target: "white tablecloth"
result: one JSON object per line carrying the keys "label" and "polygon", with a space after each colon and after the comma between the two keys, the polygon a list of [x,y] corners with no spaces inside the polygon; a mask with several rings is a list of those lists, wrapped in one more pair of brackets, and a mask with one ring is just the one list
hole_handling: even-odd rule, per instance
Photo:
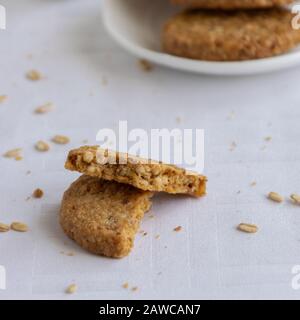
{"label": "white tablecloth", "polygon": [[[233,78],[200,76],[168,70],[157,66],[151,73],[143,72],[137,65],[136,59],[122,50],[108,37],[101,23],[100,1],[94,0],[55,1],[45,0],[1,0],[7,11],[7,30],[0,32],[0,94],[8,94],[8,100],[0,105],[0,153],[20,146],[24,151],[24,158],[21,162],[0,157],[0,221],[8,223],[17,220],[25,222],[31,227],[28,233],[8,232],[0,235],[0,265],[5,267],[7,275],[6,290],[0,290],[0,298],[93,298],[97,299],[122,298],[136,299],[175,298],[300,298],[300,292],[292,288],[292,267],[300,263],[300,208],[287,201],[282,204],[271,203],[265,196],[269,191],[276,191],[288,197],[293,192],[300,192],[300,125],[300,97],[299,86],[300,68],[267,75]],[[117,128],[119,120],[128,120],[129,128],[205,128],[205,174],[209,177],[208,196],[199,200],[184,197],[156,196],[151,212],[144,220],[141,228],[147,232],[147,236],[138,235],[135,248],[129,258],[114,260],[94,256],[84,251],[63,234],[57,219],[62,193],[77,176],[62,169],[68,149],[82,145],[85,138],[94,145],[96,132],[101,128]],[[49,153],[41,154],[34,150],[36,140],[49,140],[54,134],[64,134],[72,138],[68,146],[53,145]],[[259,233],[248,235],[235,230],[240,221],[259,225]],[[35,115],[33,109],[49,101],[53,102],[57,109],[46,115]],[[24,75],[31,68],[41,72],[46,78],[38,82],[29,82]],[[25,200],[37,186],[45,191],[45,198]],[[69,297],[63,292],[70,283],[78,284],[78,293]],[[140,288],[135,292],[121,288],[124,282]],[[178,234],[172,230],[179,225],[184,228]],[[231,142],[236,142],[236,148],[230,152]],[[272,135],[272,141],[267,142],[263,139]],[[180,125],[175,121],[178,116],[182,119]],[[254,181],[258,182],[256,186],[249,185]]]}

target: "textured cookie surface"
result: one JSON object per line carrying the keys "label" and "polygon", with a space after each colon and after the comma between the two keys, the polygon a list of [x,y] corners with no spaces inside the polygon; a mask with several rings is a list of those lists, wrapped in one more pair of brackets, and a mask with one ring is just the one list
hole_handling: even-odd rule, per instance
{"label": "textured cookie surface", "polygon": [[134,243],[135,236],[145,212],[149,210],[151,205],[150,199],[153,194],[135,188],[129,185],[120,184],[116,182],[107,181],[87,176],[82,176],[76,181],[75,181],[65,193],[62,202],[60,213],[60,223],[65,233],[72,239],[85,249],[93,253],[110,257],[119,258],[128,255]]}
{"label": "textured cookie surface", "polygon": [[188,194],[195,196],[201,196],[205,194],[206,186],[206,177],[197,174],[177,167],[172,165],[163,164],[158,162],[150,162],[147,160],[122,153],[108,151],[96,146],[90,147],[86,146],[70,151],[65,166],[66,169],[107,180],[111,180],[132,185],[140,189],[151,191]]}
{"label": "textured cookie surface", "polygon": [[171,0],[172,3],[181,5],[185,5],[189,7],[195,8],[216,9],[246,9],[263,8],[267,8],[276,6],[285,5],[289,4],[293,2],[293,0]]}
{"label": "textured cookie surface", "polygon": [[294,16],[289,10],[283,9],[271,9],[267,10],[232,11],[204,10],[191,10],[180,14],[170,19],[166,24],[163,31],[163,49],[168,53],[179,56],[194,59],[213,61],[235,61],[265,58],[281,54],[288,51],[296,46],[300,43],[300,30],[294,30],[292,27],[292,20]]}

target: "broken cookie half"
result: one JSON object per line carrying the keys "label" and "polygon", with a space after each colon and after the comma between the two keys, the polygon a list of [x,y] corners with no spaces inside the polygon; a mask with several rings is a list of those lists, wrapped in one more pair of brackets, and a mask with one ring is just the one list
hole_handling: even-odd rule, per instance
{"label": "broken cookie half", "polygon": [[98,146],[86,146],[70,151],[64,168],[74,171],[77,171],[83,174],[103,179],[131,185],[142,190],[156,192],[165,192],[173,194],[187,194],[199,197],[204,195],[206,191],[206,177],[193,172],[175,166],[126,154],[103,149]]}
{"label": "broken cookie half", "polygon": [[129,254],[133,246],[135,237],[144,214],[150,209],[152,193],[161,191],[174,194],[178,193],[191,195],[199,197],[206,193],[206,177],[174,166],[121,153],[106,150],[96,146],[90,147],[86,146],[70,151],[65,165],[66,169],[83,173],[81,177],[71,185],[64,195],[60,213],[60,223],[65,233],[82,247],[93,253],[110,257],[120,258]]}
{"label": "broken cookie half", "polygon": [[134,244],[134,240],[144,213],[150,209],[152,193],[140,190],[128,185],[87,176],[83,175],[71,185],[64,195],[62,202],[60,213],[60,223],[65,233],[82,247],[91,252],[100,255],[116,258],[121,258],[129,254]]}

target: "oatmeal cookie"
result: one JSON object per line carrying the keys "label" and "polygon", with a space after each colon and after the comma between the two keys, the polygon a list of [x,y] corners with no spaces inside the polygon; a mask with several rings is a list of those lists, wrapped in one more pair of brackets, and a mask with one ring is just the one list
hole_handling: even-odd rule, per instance
{"label": "oatmeal cookie", "polygon": [[134,240],[144,213],[150,209],[152,193],[143,191],[135,188],[129,185],[121,184],[111,181],[107,181],[92,177],[86,176],[82,176],[76,181],[75,181],[65,193],[63,197],[60,213],[60,223],[65,233],[82,247],[91,252],[100,255],[116,258],[120,258],[129,254],[134,244]]}
{"label": "oatmeal cookie", "polygon": [[191,8],[212,9],[220,9],[224,10],[239,9],[251,9],[264,8],[268,8],[276,6],[287,5],[293,2],[293,0],[170,0],[173,4],[185,5]]}
{"label": "oatmeal cookie", "polygon": [[292,27],[292,20],[295,16],[289,10],[277,8],[266,10],[233,11],[205,10],[191,10],[183,12],[172,18],[167,22],[163,30],[162,42],[164,51],[170,54],[187,58],[211,61],[238,61],[265,58],[282,54],[296,47],[300,42],[300,30],[294,30]]}
{"label": "oatmeal cookie", "polygon": [[141,158],[122,153],[115,152],[102,149],[98,146],[86,146],[70,151],[64,168],[74,171],[77,171],[84,174],[106,180],[115,181],[122,183],[129,184],[135,187],[146,191],[188,194],[199,197],[205,194],[207,178],[194,172],[193,172],[170,165]]}

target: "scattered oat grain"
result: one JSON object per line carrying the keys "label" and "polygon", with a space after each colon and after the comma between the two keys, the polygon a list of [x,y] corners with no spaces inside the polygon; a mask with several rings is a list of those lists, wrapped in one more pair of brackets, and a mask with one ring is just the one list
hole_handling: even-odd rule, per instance
{"label": "scattered oat grain", "polygon": [[6,232],[10,230],[10,226],[6,224],[2,223],[0,223],[0,232]]}
{"label": "scattered oat grain", "polygon": [[40,140],[41,141],[39,141],[35,144],[35,148],[36,150],[41,152],[45,152],[49,151],[50,147],[48,143],[45,142]]}
{"label": "scattered oat grain", "polygon": [[139,65],[142,70],[146,72],[149,72],[153,70],[153,65],[148,61],[144,59],[140,59],[139,61]]}
{"label": "scattered oat grain", "polygon": [[266,136],[264,140],[267,142],[269,142],[273,139],[272,138],[271,136],[267,136],[267,138]]}
{"label": "scattered oat grain", "polygon": [[38,188],[33,192],[33,197],[36,198],[42,198],[44,194],[44,191],[42,189]]}
{"label": "scattered oat grain", "polygon": [[129,287],[129,286],[128,282],[126,282],[121,286],[125,289],[128,289]]}
{"label": "scattered oat grain", "polygon": [[21,148],[15,148],[17,149],[13,149],[6,152],[3,156],[7,158],[13,158],[17,161],[22,159],[22,154],[21,156],[22,150]]}
{"label": "scattered oat grain", "polygon": [[138,288],[137,286],[133,287],[130,289],[134,292],[135,292],[139,289]]}
{"label": "scattered oat grain", "polygon": [[69,252],[65,254],[68,256],[74,256],[76,255],[72,252]]}
{"label": "scattered oat grain", "polygon": [[35,70],[31,70],[27,72],[26,75],[27,79],[33,81],[38,81],[42,79],[42,77],[41,73]]}
{"label": "scattered oat grain", "polygon": [[271,192],[268,194],[268,198],[273,201],[276,202],[280,203],[284,201],[284,198],[279,194],[275,192]]}
{"label": "scattered oat grain", "polygon": [[258,182],[254,181],[249,185],[253,187],[257,185],[257,183]]}
{"label": "scattered oat grain", "polygon": [[66,144],[70,142],[70,140],[67,136],[61,135],[57,135],[53,137],[52,140],[54,143],[59,144]]}
{"label": "scattered oat grain", "polygon": [[8,96],[6,95],[0,95],[0,103],[4,103],[8,98]]}
{"label": "scattered oat grain", "polygon": [[10,227],[12,230],[20,232],[27,232],[28,230],[28,226],[25,224],[21,222],[13,222]]}
{"label": "scattered oat grain", "polygon": [[296,194],[292,194],[290,197],[292,201],[296,204],[300,204],[300,195]]}
{"label": "scattered oat grain", "polygon": [[77,290],[78,288],[76,284],[72,284],[68,286],[66,290],[66,293],[69,294],[74,294]]}
{"label": "scattered oat grain", "polygon": [[155,237],[155,239],[159,239],[160,237],[160,235],[158,233]]}
{"label": "scattered oat grain", "polygon": [[252,233],[256,233],[258,231],[258,227],[257,226],[253,224],[242,223],[238,225],[238,230],[243,231],[241,232]]}
{"label": "scattered oat grain", "polygon": [[173,231],[178,232],[179,232],[183,229],[182,228],[181,226],[177,226],[177,227],[173,229]]}
{"label": "scattered oat grain", "polygon": [[36,108],[34,111],[36,114],[43,114],[48,113],[54,109],[54,105],[50,102],[47,103]]}

